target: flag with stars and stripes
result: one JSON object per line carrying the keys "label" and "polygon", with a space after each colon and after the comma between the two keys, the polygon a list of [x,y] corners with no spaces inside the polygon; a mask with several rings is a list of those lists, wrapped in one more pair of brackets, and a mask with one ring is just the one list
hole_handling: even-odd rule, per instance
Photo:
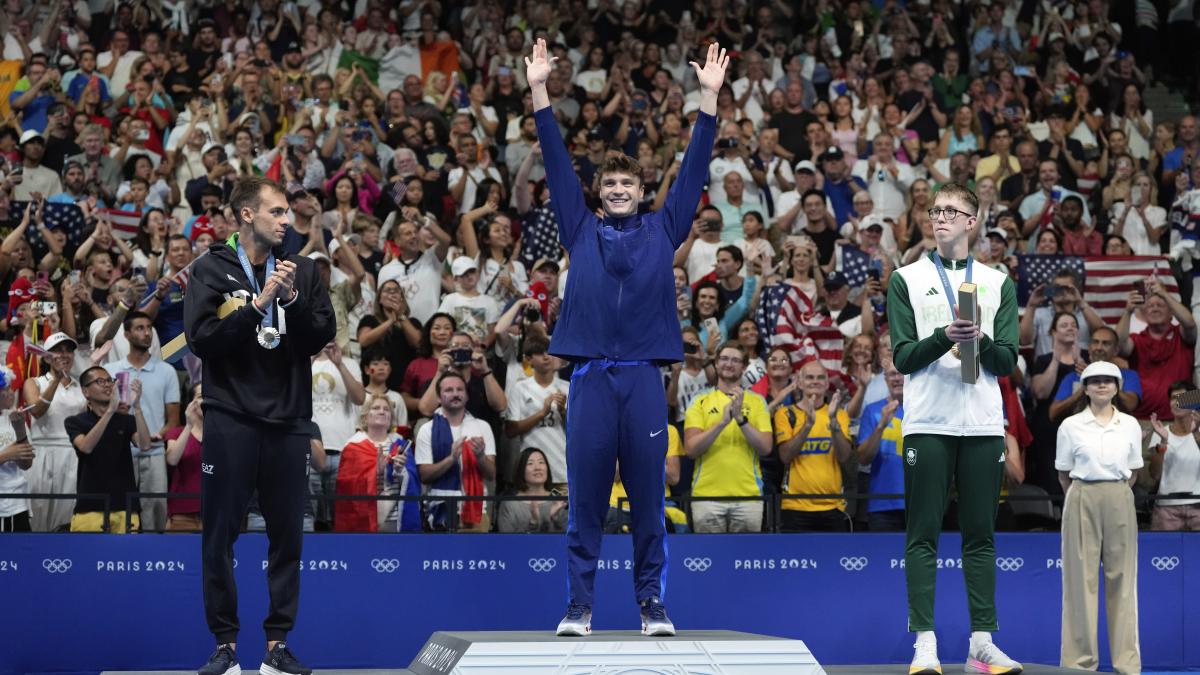
{"label": "flag with stars and stripes", "polygon": [[1115,327],[1119,321],[1135,282],[1154,277],[1161,282],[1166,292],[1178,300],[1179,296],[1178,284],[1171,271],[1168,259],[1163,256],[1102,256],[1092,257],[1041,255],[1020,255],[1018,265],[1020,280],[1018,287],[1018,300],[1021,306],[1027,305],[1029,295],[1037,285],[1050,282],[1057,272],[1064,268],[1073,270],[1083,282],[1085,300],[1107,324]]}
{"label": "flag with stars and stripes", "polygon": [[[67,247],[71,249],[78,247],[87,237],[87,225],[81,209],[76,204],[51,202],[47,201],[44,205],[44,221],[47,229],[61,229],[67,233]],[[48,250],[46,244],[39,228],[31,224],[26,231],[26,239],[35,252]],[[30,202],[19,202],[13,201],[9,213],[22,214]]]}
{"label": "flag with stars and stripes", "polygon": [[845,276],[849,285],[855,288],[860,287],[866,283],[868,270],[871,263],[871,256],[855,246],[842,245],[841,250],[841,271]]}
{"label": "flag with stars and stripes", "polygon": [[783,297],[774,329],[770,332],[772,346],[779,346],[789,352],[794,371],[809,361],[816,360],[822,363],[831,377],[841,373],[844,350],[844,337],[836,324],[827,313],[817,311],[815,301],[797,287],[791,286]]}
{"label": "flag with stars and stripes", "polygon": [[136,237],[139,230],[142,213],[139,211],[125,211],[113,209],[98,209],[97,213],[107,216],[111,223],[112,227],[112,232],[114,236],[125,240],[130,240]]}

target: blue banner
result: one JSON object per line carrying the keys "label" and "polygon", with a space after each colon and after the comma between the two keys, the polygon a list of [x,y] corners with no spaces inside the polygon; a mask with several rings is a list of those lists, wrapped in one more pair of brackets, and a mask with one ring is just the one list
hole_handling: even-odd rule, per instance
{"label": "blue banner", "polygon": [[[315,668],[393,668],[406,666],[427,638],[435,630],[546,630],[548,635],[566,607],[564,541],[559,535],[313,535],[305,538],[299,622],[289,641],[302,659]],[[203,617],[198,535],[6,535],[0,538],[0,585],[8,612],[0,645],[0,673],[83,672],[196,668],[213,648]],[[822,664],[908,662],[913,638],[907,631],[902,534],[827,535],[671,535],[666,603],[680,629],[731,629],[803,639]],[[1200,534],[1144,533],[1139,541],[1139,592],[1142,654],[1146,669],[1200,666],[1200,644],[1186,635],[1200,635]],[[1060,538],[1055,534],[1002,534],[997,536],[997,598],[1000,626],[995,638],[1013,657],[1027,662],[1058,663],[1061,605]],[[256,667],[263,641],[261,623],[266,611],[266,538],[247,534],[236,543],[243,666]],[[969,633],[957,534],[944,535],[938,560],[937,618],[941,658],[947,663],[964,660]],[[607,536],[596,587],[595,629],[635,629],[639,624],[632,593],[630,538]],[[1101,622],[1099,634],[1106,658],[1106,630]]]}

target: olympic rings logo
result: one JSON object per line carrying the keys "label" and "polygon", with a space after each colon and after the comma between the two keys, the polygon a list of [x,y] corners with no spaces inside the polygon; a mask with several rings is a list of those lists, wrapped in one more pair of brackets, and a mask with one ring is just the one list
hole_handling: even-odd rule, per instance
{"label": "olympic rings logo", "polygon": [[849,557],[842,557],[839,561],[841,566],[847,571],[853,571],[855,572],[863,570],[869,563],[868,557],[862,556],[851,556]]}
{"label": "olympic rings logo", "polygon": [[1162,556],[1158,557],[1154,557],[1150,560],[1153,568],[1159,571],[1170,571],[1175,569],[1180,563],[1180,559],[1176,556]]}
{"label": "olympic rings logo", "polygon": [[555,558],[529,558],[528,565],[532,571],[539,573],[547,573],[555,569],[557,562]]}
{"label": "olympic rings logo", "polygon": [[1015,572],[1021,569],[1025,563],[1022,557],[998,557],[996,560],[996,565],[1001,571],[1008,572]]}
{"label": "olympic rings logo", "polygon": [[42,565],[45,570],[52,574],[62,574],[67,572],[71,569],[73,564],[71,559],[53,559],[47,558],[42,561]]}
{"label": "olympic rings logo", "polygon": [[394,573],[399,567],[399,561],[393,558],[391,559],[372,559],[370,563],[371,567],[378,573]]}
{"label": "olympic rings logo", "polygon": [[695,557],[688,557],[683,559],[683,565],[688,571],[700,573],[705,572],[712,566],[712,560],[708,557],[699,558]]}

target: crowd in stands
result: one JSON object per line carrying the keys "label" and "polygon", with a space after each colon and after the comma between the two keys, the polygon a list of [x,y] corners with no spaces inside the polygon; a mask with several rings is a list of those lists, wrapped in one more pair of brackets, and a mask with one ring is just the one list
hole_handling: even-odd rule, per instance
{"label": "crowd in stands", "polygon": [[[1156,121],[1145,91],[1169,74],[1189,74],[1194,55],[1168,53],[1166,37],[1195,35],[1194,21],[1161,1],[1051,0],[571,0],[297,0],[2,0],[0,78],[0,283],[7,368],[0,375],[0,430],[0,530],[102,529],[100,500],[25,499],[21,493],[109,494],[107,509],[144,530],[199,528],[199,499],[128,499],[127,492],[197,493],[203,469],[203,386],[194,357],[164,362],[162,348],[182,333],[189,263],[238,229],[226,202],[238,176],[266,175],[285,188],[293,219],[282,248],[315,261],[336,312],[337,336],[312,363],[311,528],[342,531],[562,531],[565,526],[565,432],[571,365],[549,353],[571,271],[550,205],[523,59],[540,37],[558,58],[546,87],[586,198],[596,207],[596,170],[612,152],[637,160],[644,213],[663,205],[699,111],[697,79],[689,66],[715,39],[734,56],[718,108],[707,190],[673,265],[686,358],[661,368],[671,416],[667,476],[675,531],[903,530],[903,498],[853,499],[854,494],[903,494],[903,377],[892,363],[885,296],[892,271],[935,249],[930,205],[944,182],[967,184],[980,198],[971,254],[1022,283],[1019,366],[1001,379],[1007,425],[1006,489],[1013,495],[1061,496],[1054,460],[1058,425],[1085,405],[1078,374],[1092,361],[1112,361],[1124,374],[1118,405],[1142,424],[1147,468],[1138,473],[1138,495],[1197,495],[1142,502],[1147,527],[1200,530],[1200,416],[1178,404],[1199,378],[1193,276],[1200,253],[1200,128],[1196,117]],[[1001,527],[1055,527],[1056,509],[1013,498],[1000,508]],[[1097,291],[1095,259],[1147,270],[1120,292]],[[620,475],[614,466],[612,531],[622,528]],[[427,500],[342,501],[337,495],[428,496]],[[496,504],[448,498],[504,494],[520,498]],[[248,527],[263,523],[252,506]]]}

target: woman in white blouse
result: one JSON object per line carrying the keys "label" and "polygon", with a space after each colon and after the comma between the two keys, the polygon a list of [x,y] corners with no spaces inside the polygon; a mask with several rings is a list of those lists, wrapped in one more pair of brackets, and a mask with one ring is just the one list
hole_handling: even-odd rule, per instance
{"label": "woman in white blouse", "polygon": [[1109,641],[1114,670],[1119,673],[1141,673],[1141,663],[1138,637],[1137,576],[1137,522],[1131,485],[1143,463],[1141,453],[1142,434],[1136,418],[1117,410],[1112,403],[1122,384],[1120,368],[1110,362],[1096,361],[1083,370],[1081,380],[1089,407],[1063,421],[1058,433],[1055,465],[1066,494],[1062,520],[1062,667],[1095,670],[1100,662],[1097,636],[1099,569],[1103,565]]}
{"label": "woman in white blouse", "polygon": [[[1177,398],[1182,394],[1197,389],[1189,380],[1173,383],[1168,389],[1173,420],[1165,426],[1155,415],[1151,415],[1151,423],[1155,433],[1150,440],[1150,474],[1159,484],[1158,495],[1183,494],[1200,495],[1200,446],[1197,441],[1200,412],[1179,407]],[[1159,531],[1200,531],[1200,499],[1159,499],[1155,505],[1152,516],[1152,529]]]}
{"label": "woman in white blouse", "polygon": [[1157,205],[1158,193],[1156,184],[1146,172],[1140,171],[1132,175],[1129,199],[1114,202],[1110,210],[1110,220],[1113,224],[1111,233],[1124,237],[1135,255],[1144,256],[1161,255],[1160,240],[1168,232],[1167,213],[1163,207]]}

